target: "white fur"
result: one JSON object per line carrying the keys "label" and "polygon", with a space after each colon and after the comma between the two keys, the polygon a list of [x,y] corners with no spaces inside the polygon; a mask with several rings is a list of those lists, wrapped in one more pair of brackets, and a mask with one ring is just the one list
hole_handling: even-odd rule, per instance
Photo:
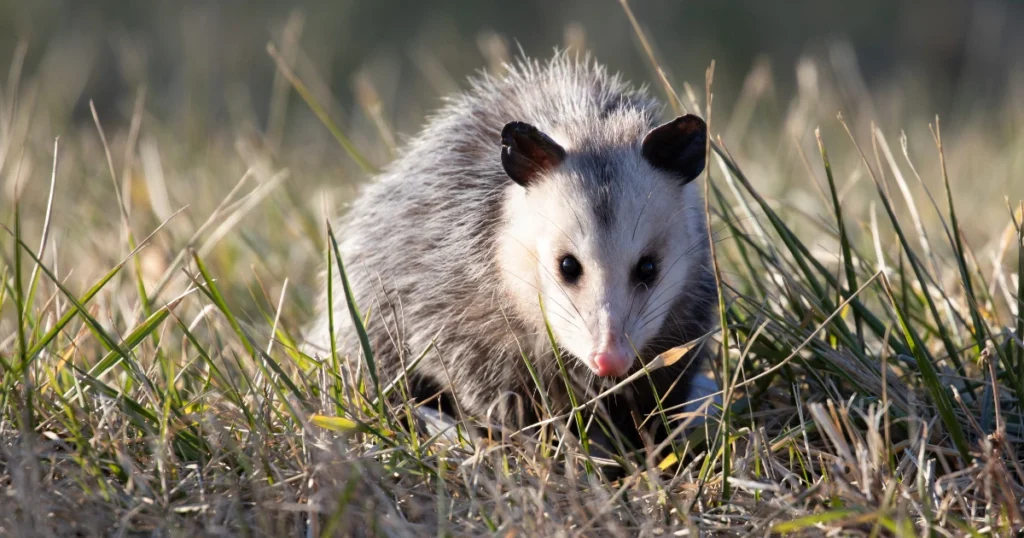
{"label": "white fur", "polygon": [[[684,286],[694,271],[705,259],[703,249],[707,238],[702,216],[701,199],[693,182],[681,187],[678,180],[654,169],[641,159],[633,160],[621,180],[629,185],[615,201],[614,214],[618,216],[606,230],[597,221],[575,173],[556,173],[528,189],[515,185],[509,186],[504,210],[507,224],[499,238],[499,261],[507,289],[517,313],[541,333],[544,329],[541,301],[546,309],[547,319],[560,346],[585,363],[597,350],[612,348],[633,355],[644,349],[652,338],[658,335],[675,298],[685,293]],[[642,255],[655,254],[659,260],[659,275],[650,288],[632,281],[631,274]],[[576,285],[565,285],[559,274],[559,262],[566,252],[578,258],[585,274]]]}

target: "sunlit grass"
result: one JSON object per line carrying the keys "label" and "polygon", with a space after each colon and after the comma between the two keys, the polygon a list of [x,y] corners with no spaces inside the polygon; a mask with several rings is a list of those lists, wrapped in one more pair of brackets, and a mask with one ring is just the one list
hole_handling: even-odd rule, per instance
{"label": "sunlit grass", "polygon": [[[814,103],[794,102],[787,117],[742,129],[733,149],[734,116],[716,107],[707,90],[674,87],[645,35],[642,49],[670,106],[709,116],[713,140],[706,178],[725,330],[710,336],[718,352],[713,368],[727,405],[702,428],[679,433],[670,456],[641,465],[621,459],[626,475],[610,482],[598,470],[586,444],[567,436],[570,415],[554,417],[541,401],[542,426],[526,432],[433,432],[420,429],[404,382],[378,380],[369,343],[313,358],[298,351],[301,327],[310,317],[320,269],[345,270],[336,245],[341,230],[327,230],[324,216],[340,212],[358,170],[379,168],[366,139],[387,147],[388,125],[376,122],[359,134],[333,116],[312,70],[291,67],[296,49],[271,47],[276,62],[319,121],[304,136],[336,141],[343,163],[310,159],[302,149],[248,132],[216,132],[202,150],[146,112],[143,92],[125,128],[111,129],[95,108],[93,122],[63,133],[33,122],[32,99],[12,97],[32,85],[13,78],[2,131],[4,195],[0,308],[0,534],[111,535],[119,531],[250,535],[643,534],[714,531],[761,535],[777,532],[919,535],[928,532],[1007,534],[1021,525],[1024,362],[1022,192],[980,192],[986,178],[957,173],[968,151],[992,174],[1023,174],[1019,138],[995,142],[993,133],[976,125],[950,126],[926,116],[933,136],[901,138],[896,149],[870,118],[835,118],[839,105],[817,117],[806,111],[840,101],[824,87]],[[367,312],[343,285],[349,315],[358,327]],[[344,358],[350,353],[367,358],[358,368]],[[413,350],[410,371],[429,350]],[[671,408],[656,420],[677,420]]]}

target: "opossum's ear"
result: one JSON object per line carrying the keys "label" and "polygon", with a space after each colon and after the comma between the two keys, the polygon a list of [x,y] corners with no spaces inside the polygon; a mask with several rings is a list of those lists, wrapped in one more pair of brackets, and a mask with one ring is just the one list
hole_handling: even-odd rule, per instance
{"label": "opossum's ear", "polygon": [[643,140],[641,154],[654,167],[676,174],[685,184],[697,177],[704,170],[707,134],[705,121],[694,115],[688,114],[679,117],[650,131]]}
{"label": "opossum's ear", "polygon": [[501,160],[504,170],[510,178],[520,185],[526,187],[539,173],[553,169],[561,164],[565,156],[565,150],[553,140],[533,126],[523,122],[512,122],[505,125],[501,133]]}

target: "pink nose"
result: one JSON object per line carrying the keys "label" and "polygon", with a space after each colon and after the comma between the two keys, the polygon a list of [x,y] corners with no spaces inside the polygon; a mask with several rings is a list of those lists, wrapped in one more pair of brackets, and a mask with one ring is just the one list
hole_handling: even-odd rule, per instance
{"label": "pink nose", "polygon": [[625,375],[632,363],[632,356],[613,352],[600,352],[592,355],[592,363],[597,375],[603,377],[619,377]]}

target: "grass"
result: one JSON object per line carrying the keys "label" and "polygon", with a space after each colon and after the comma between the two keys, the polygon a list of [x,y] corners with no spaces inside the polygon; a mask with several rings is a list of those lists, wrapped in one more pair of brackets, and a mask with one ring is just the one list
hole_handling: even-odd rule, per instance
{"label": "grass", "polygon": [[[673,535],[722,534],[1009,535],[1021,528],[1024,363],[1024,277],[1022,193],[979,192],[980,177],[1020,177],[1024,166],[1014,151],[1022,138],[1003,139],[982,121],[944,127],[928,115],[911,118],[932,131],[923,141],[903,136],[895,149],[869,115],[834,116],[848,107],[838,87],[795,98],[781,119],[756,122],[713,108],[711,70],[702,98],[688,84],[676,89],[624,2],[656,81],[674,109],[702,110],[716,136],[705,177],[723,305],[714,372],[724,389],[725,413],[675,442],[678,452],[611,483],[594,472],[584,445],[551,442],[565,434],[566,419],[549,417],[535,436],[430,436],[415,427],[404,384],[388,386],[392,400],[366,397],[368,383],[380,387],[371,359],[359,378],[335,354],[320,361],[296,351],[300,328],[310,315],[319,266],[343,271],[334,236],[322,223],[352,191],[335,180],[383,165],[392,135],[374,99],[364,100],[365,131],[338,121],[312,70],[295,68],[297,35],[269,49],[283,76],[319,118],[314,132],[339,144],[347,160],[340,165],[331,146],[290,147],[249,128],[217,134],[201,148],[149,114],[141,91],[126,129],[103,130],[104,111],[92,108],[94,123],[69,131],[54,145],[52,127],[34,122],[42,113],[17,65],[5,86],[1,170],[6,176],[0,281],[0,535],[481,535]],[[785,109],[767,93],[742,91],[736,108]],[[286,110],[287,91],[274,92],[273,110]],[[358,321],[366,314],[350,301],[349,312]],[[1014,115],[1009,103],[995,114]]]}

